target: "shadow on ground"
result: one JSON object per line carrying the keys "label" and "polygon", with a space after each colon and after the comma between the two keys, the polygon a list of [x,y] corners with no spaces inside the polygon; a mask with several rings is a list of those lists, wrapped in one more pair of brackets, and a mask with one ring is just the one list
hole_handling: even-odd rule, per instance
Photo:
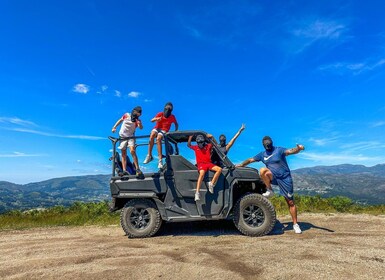
{"label": "shadow on ground", "polygon": [[[275,225],[275,226],[270,234],[271,235],[277,235],[282,234],[286,231],[293,231],[293,222],[289,222],[281,223],[278,219]],[[311,223],[305,222],[300,222],[298,223],[302,231],[302,232],[306,232],[307,230],[314,229],[321,230],[329,232],[334,232],[334,230],[322,227],[317,226]]]}
{"label": "shadow on ground", "polygon": [[[160,236],[211,236],[215,237],[229,235],[242,235],[236,228],[234,224],[231,220],[221,220],[219,221],[208,221],[186,222],[164,223],[161,228],[157,235]],[[293,231],[293,223],[289,222],[281,223],[278,219],[273,229],[268,235],[280,235],[285,233],[285,231]],[[334,232],[334,230],[317,226],[313,224],[305,222],[298,223],[304,233],[308,230],[313,229],[323,230],[329,232]]]}

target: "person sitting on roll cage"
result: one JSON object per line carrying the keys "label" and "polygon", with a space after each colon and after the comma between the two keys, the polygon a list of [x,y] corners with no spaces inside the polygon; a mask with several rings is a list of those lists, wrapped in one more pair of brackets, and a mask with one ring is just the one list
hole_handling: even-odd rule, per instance
{"label": "person sitting on roll cage", "polygon": [[143,163],[146,164],[153,160],[152,151],[154,144],[156,139],[158,154],[158,168],[163,168],[162,157],[162,140],[164,136],[170,129],[172,123],[174,123],[175,131],[179,130],[178,129],[178,124],[176,118],[172,113],[173,109],[173,105],[171,102],[167,102],[164,107],[164,111],[156,114],[154,118],[151,119],[151,122],[156,122],[155,126],[151,132],[148,149],[148,153]]}
{"label": "person sitting on roll cage", "polygon": [[293,187],[293,183],[290,170],[286,160],[286,156],[296,154],[305,149],[305,146],[297,144],[296,148],[286,149],[287,148],[273,146],[273,140],[268,136],[264,136],[262,141],[265,151],[260,152],[255,156],[244,161],[236,166],[243,167],[253,162],[257,162],[261,161],[267,166],[260,169],[260,176],[266,186],[267,190],[262,195],[268,198],[272,197],[274,194],[271,185],[278,185],[280,190],[281,195],[283,195],[287,203],[293,222],[293,228],[296,234],[302,232],[297,222],[297,209],[294,202]]}

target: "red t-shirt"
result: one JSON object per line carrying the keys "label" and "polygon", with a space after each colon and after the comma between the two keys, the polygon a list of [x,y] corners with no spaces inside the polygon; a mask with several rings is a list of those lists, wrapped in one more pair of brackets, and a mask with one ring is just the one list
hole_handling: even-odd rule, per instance
{"label": "red t-shirt", "polygon": [[211,163],[211,154],[212,144],[210,143],[208,143],[204,148],[200,149],[199,146],[195,145],[191,145],[190,148],[191,150],[192,148],[195,152],[196,157],[196,161],[198,165],[202,163]]}
{"label": "red t-shirt", "polygon": [[156,122],[155,129],[160,129],[166,132],[168,132],[170,129],[172,123],[176,124],[177,122],[175,116],[171,114],[168,118],[164,117],[163,112],[158,112],[155,117],[162,117],[162,119],[161,120]]}

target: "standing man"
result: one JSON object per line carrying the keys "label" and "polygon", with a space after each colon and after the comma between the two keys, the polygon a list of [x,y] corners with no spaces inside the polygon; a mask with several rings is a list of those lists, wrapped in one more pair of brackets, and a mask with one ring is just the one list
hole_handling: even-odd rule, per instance
{"label": "standing man", "polygon": [[[117,127],[122,123],[119,133],[119,137],[122,138],[134,137],[136,128],[138,127],[143,130],[143,126],[141,121],[139,118],[142,113],[142,109],[140,106],[136,106],[136,107],[132,109],[131,113],[126,113],[116,122],[112,128],[112,133],[115,133]],[[139,166],[138,159],[136,152],[135,140],[136,139],[132,138],[127,140],[122,140],[118,148],[122,150],[122,163],[123,175],[130,175],[127,171],[127,147],[128,147],[132,156],[135,168],[136,168],[136,176],[139,177],[144,176]]]}
{"label": "standing man", "polygon": [[272,197],[274,194],[271,185],[278,185],[280,190],[281,195],[283,195],[288,205],[293,222],[293,230],[298,234],[302,232],[297,222],[297,209],[294,202],[293,189],[293,183],[290,170],[286,160],[286,156],[299,153],[300,151],[305,149],[303,145],[298,145],[294,148],[289,149],[273,146],[273,141],[269,136],[265,136],[262,141],[265,151],[260,152],[255,156],[246,160],[237,166],[239,167],[243,167],[253,162],[257,162],[261,161],[267,166],[260,169],[260,175],[267,189],[262,195],[268,198]]}

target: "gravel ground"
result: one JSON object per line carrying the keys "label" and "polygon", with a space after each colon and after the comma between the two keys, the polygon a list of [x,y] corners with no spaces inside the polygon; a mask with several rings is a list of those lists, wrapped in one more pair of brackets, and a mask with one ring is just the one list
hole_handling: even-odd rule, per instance
{"label": "gravel ground", "polygon": [[231,221],[165,224],[155,237],[144,239],[128,239],[119,226],[97,227],[60,227],[0,232],[0,279],[188,279],[293,279],[385,279],[385,216],[330,214],[300,214],[303,234],[294,234],[289,216],[280,217],[271,235],[255,238],[243,236],[236,230]]}

